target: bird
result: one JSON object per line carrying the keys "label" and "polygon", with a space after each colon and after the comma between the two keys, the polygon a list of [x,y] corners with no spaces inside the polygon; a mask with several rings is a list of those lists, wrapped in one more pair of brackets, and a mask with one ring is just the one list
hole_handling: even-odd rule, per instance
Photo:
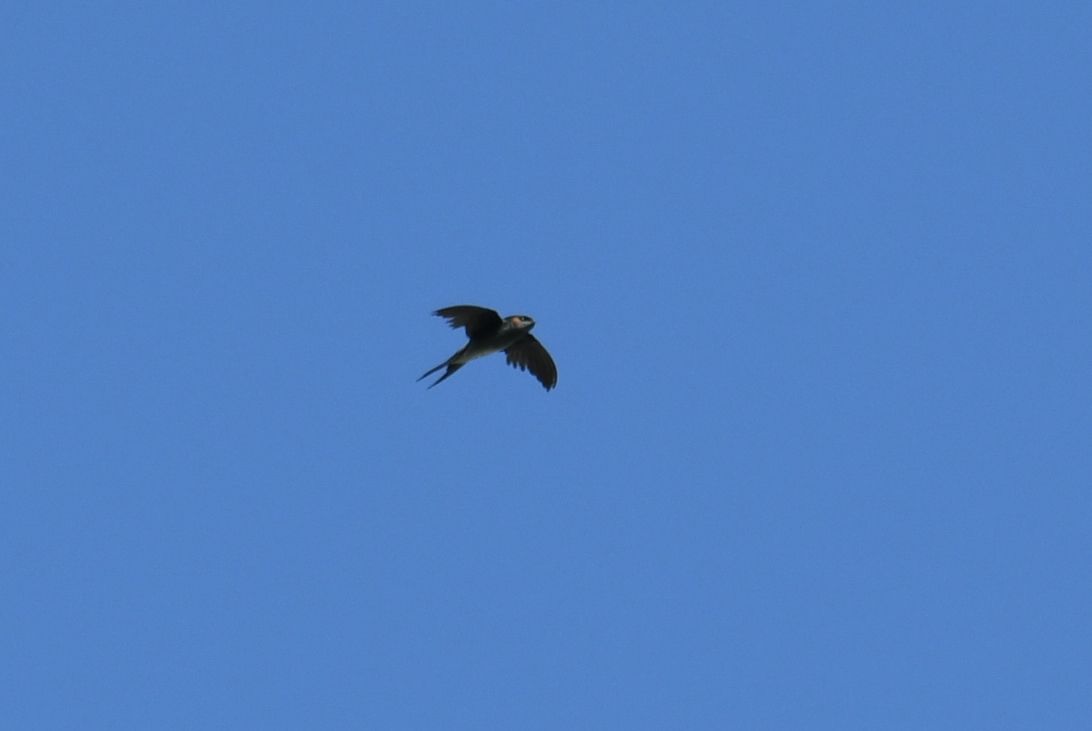
{"label": "bird", "polygon": [[496,311],[472,305],[458,305],[437,310],[432,314],[446,319],[453,330],[464,326],[469,342],[446,361],[428,371],[417,380],[421,380],[446,366],[446,372],[427,388],[431,389],[446,379],[472,360],[502,351],[506,353],[508,365],[531,372],[548,392],[557,384],[557,371],[554,361],[543,346],[530,332],[536,322],[526,315],[513,315],[502,319]]}

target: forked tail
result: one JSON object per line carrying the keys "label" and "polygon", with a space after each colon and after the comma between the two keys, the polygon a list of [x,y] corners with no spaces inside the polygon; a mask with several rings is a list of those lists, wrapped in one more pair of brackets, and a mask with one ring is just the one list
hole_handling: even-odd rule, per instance
{"label": "forked tail", "polygon": [[447,367],[447,371],[438,379],[427,388],[431,389],[460,369],[465,364],[457,363],[453,363],[449,361],[444,363],[443,363],[428,371],[416,380],[419,381],[434,373],[442,368]]}

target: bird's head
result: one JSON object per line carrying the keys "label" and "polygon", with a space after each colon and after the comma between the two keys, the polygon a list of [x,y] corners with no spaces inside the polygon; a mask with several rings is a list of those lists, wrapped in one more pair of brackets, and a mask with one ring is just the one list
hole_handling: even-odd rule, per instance
{"label": "bird's head", "polygon": [[512,327],[527,331],[531,330],[535,324],[534,320],[530,317],[523,315],[514,315],[505,319],[511,324]]}

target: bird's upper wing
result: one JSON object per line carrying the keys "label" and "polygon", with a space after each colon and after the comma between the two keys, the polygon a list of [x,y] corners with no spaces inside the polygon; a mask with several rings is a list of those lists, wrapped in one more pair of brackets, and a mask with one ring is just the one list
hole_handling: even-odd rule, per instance
{"label": "bird's upper wing", "polygon": [[556,365],[547,351],[535,337],[529,333],[506,349],[507,363],[522,370],[529,370],[548,391],[557,385],[557,372]]}
{"label": "bird's upper wing", "polygon": [[465,327],[467,336],[472,338],[479,334],[497,330],[502,326],[502,319],[498,313],[490,309],[475,306],[464,305],[449,307],[437,310],[433,313],[448,320],[449,325],[453,328]]}

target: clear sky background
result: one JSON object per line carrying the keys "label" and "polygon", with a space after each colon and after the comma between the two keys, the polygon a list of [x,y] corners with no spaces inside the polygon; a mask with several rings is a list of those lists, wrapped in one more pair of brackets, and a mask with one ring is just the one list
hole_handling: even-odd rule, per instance
{"label": "clear sky background", "polygon": [[[0,9],[0,719],[7,729],[1090,729],[1092,714],[1092,5],[1080,2],[876,3],[18,3]],[[430,390],[414,380],[464,343],[431,310],[464,302],[532,316],[560,371],[552,393],[493,355]]]}

